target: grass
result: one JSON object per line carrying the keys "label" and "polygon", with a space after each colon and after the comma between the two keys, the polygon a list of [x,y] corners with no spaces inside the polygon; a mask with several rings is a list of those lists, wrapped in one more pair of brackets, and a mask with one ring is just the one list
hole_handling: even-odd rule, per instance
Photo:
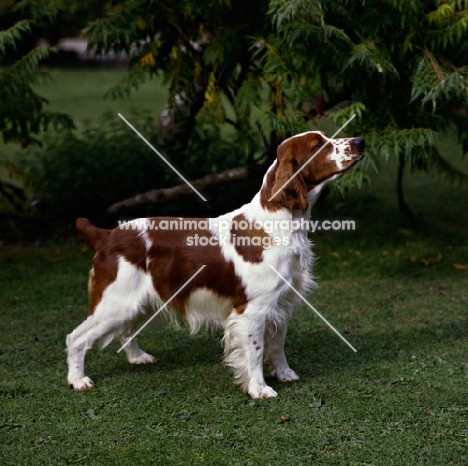
{"label": "grass", "polygon": [[112,69],[100,68],[94,69],[50,69],[51,80],[40,85],[36,90],[50,102],[48,110],[69,113],[79,126],[82,121],[95,119],[106,112],[128,114],[134,108],[152,109],[155,115],[159,115],[167,101],[167,91],[162,85],[158,85],[159,81],[149,80],[142,85],[137,92],[133,92],[126,100],[119,100],[104,99],[105,93],[123,77],[126,71],[125,69]]}
{"label": "grass", "polygon": [[234,387],[229,370],[221,365],[220,333],[189,336],[186,330],[158,327],[144,331],[139,343],[159,360],[156,366],[130,366],[114,344],[106,350],[89,352],[87,372],[97,384],[96,390],[77,394],[66,387],[65,337],[87,314],[86,282],[91,253],[80,243],[0,247],[2,324],[0,370],[1,419],[0,423],[1,465],[63,464],[250,465],[465,465],[468,445],[468,357],[467,282],[468,268],[466,188],[454,188],[420,174],[407,179],[408,200],[422,220],[418,229],[399,225],[392,188],[394,169],[387,166],[385,175],[375,179],[373,188],[351,193],[344,201],[331,200],[316,210],[320,217],[357,219],[357,232],[319,234],[315,238],[315,250],[320,257],[315,269],[322,288],[309,299],[359,351],[355,354],[306,307],[300,307],[292,318],[287,343],[288,362],[302,376],[298,384],[282,385],[267,379],[280,395],[278,399],[253,401]]}

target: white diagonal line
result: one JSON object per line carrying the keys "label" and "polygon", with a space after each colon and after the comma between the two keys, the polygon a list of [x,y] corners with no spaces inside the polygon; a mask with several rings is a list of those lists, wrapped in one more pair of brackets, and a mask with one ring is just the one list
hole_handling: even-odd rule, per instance
{"label": "white diagonal line", "polygon": [[146,322],[132,335],[130,339],[125,342],[125,344],[116,352],[119,352],[139,334],[157,315],[168,306],[171,301],[194,279],[196,275],[198,275],[201,271],[207,265],[202,265],[198,271],[178,289],[175,294],[173,294],[169,300],[165,302],[163,306],[154,314],[152,315],[150,319]]}
{"label": "white diagonal line", "polygon": [[278,193],[282,191],[287,184],[293,179],[321,152],[322,148],[323,149],[329,144],[331,139],[332,139],[338,134],[355,118],[356,114],[353,114],[346,122],[343,126],[336,131],[332,136],[314,155],[301,167],[274,193],[267,201],[271,201]]}
{"label": "white diagonal line", "polygon": [[157,149],[153,147],[143,135],[132,125],[118,112],[118,116],[138,135],[157,155],[188,185],[197,193],[199,197],[205,201],[208,201],[203,196],[184,176],[165,158],[163,156]]}
{"label": "white diagonal line", "polygon": [[273,266],[269,265],[272,270],[300,297],[300,299],[308,305],[326,324],[345,342],[354,352],[358,352],[332,325],[298,292],[276,269]]}

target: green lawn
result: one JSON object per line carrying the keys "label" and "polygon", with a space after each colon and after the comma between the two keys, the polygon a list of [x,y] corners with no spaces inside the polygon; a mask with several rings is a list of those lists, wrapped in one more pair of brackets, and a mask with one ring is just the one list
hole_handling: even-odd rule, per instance
{"label": "green lawn", "polygon": [[86,282],[91,253],[80,243],[0,247],[0,306],[2,310],[0,364],[0,465],[82,464],[87,465],[384,465],[465,465],[468,452],[468,286],[468,213],[465,208],[468,189],[451,187],[426,176],[411,176],[407,181],[408,201],[422,221],[417,229],[400,225],[392,188],[394,168],[384,167],[383,176],[373,179],[373,187],[352,193],[344,200],[331,200],[316,210],[322,218],[352,218],[357,220],[358,231],[316,235],[315,250],[320,257],[315,269],[321,289],[308,298],[359,351],[355,354],[306,307],[299,308],[293,317],[287,341],[287,355],[302,380],[289,386],[267,379],[279,394],[279,399],[253,401],[233,385],[230,371],[221,365],[220,334],[189,336],[187,331],[157,327],[143,331],[141,346],[159,359],[155,366],[130,366],[115,344],[103,351],[90,351],[86,372],[98,384],[96,390],[77,394],[66,387],[65,336],[87,316]]}
{"label": "green lawn", "polygon": [[73,117],[78,125],[85,120],[95,121],[101,115],[106,112],[127,114],[134,108],[152,110],[156,116],[161,112],[167,100],[167,91],[157,79],[149,80],[142,85],[137,92],[133,92],[126,100],[119,100],[104,99],[104,94],[125,75],[125,69],[82,69],[56,69],[48,70],[52,80],[38,86],[37,91],[50,102],[49,110],[68,113]]}

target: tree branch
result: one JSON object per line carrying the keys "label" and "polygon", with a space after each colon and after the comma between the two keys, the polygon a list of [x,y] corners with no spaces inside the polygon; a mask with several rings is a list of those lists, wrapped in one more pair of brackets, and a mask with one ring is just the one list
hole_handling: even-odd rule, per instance
{"label": "tree branch", "polygon": [[22,203],[26,202],[26,197],[23,188],[11,181],[6,179],[0,178],[0,197],[3,196],[16,211],[22,211],[23,209]]}
{"label": "tree branch", "polygon": [[427,57],[429,58],[431,65],[439,80],[441,83],[444,79],[444,77],[441,72],[439,67],[438,66],[434,57],[425,45],[425,52]]}
{"label": "tree branch", "polygon": [[[194,191],[186,183],[168,188],[157,189],[146,192],[113,204],[107,208],[107,214],[113,214],[121,210],[135,207],[143,204],[152,203],[163,203],[178,197],[192,193]],[[190,183],[197,189],[210,185],[218,184],[226,181],[229,182],[235,180],[247,178],[248,170],[244,167],[238,167],[215,174],[211,174],[207,175],[202,178],[195,180]]]}

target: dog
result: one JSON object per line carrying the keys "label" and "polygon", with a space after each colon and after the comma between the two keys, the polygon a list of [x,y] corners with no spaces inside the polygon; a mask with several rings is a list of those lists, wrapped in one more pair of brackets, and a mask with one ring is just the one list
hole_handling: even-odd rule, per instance
{"label": "dog", "polygon": [[88,288],[90,311],[88,318],[67,336],[68,385],[77,390],[92,389],[95,383],[84,373],[85,354],[98,340],[104,347],[117,338],[124,348],[128,361],[133,364],[155,363],[155,358],[138,347],[134,333],[157,312],[171,313],[184,317],[193,333],[205,325],[217,325],[223,329],[224,362],[233,369],[235,382],[254,399],[276,397],[276,391],[264,382],[263,362],[269,365],[271,375],[281,382],[292,382],[300,378],[289,366],[284,351],[288,321],[299,298],[289,285],[302,295],[316,287],[311,272],[314,257],[306,229],[300,226],[310,219],[311,209],[324,187],[364,157],[365,141],[361,138],[329,139],[320,131],[310,131],[288,138],[278,146],[276,159],[265,174],[261,188],[251,202],[230,213],[211,219],[191,219],[160,217],[133,220],[111,230],[97,228],[86,219],[77,219],[76,228],[95,253],[89,275]]}

